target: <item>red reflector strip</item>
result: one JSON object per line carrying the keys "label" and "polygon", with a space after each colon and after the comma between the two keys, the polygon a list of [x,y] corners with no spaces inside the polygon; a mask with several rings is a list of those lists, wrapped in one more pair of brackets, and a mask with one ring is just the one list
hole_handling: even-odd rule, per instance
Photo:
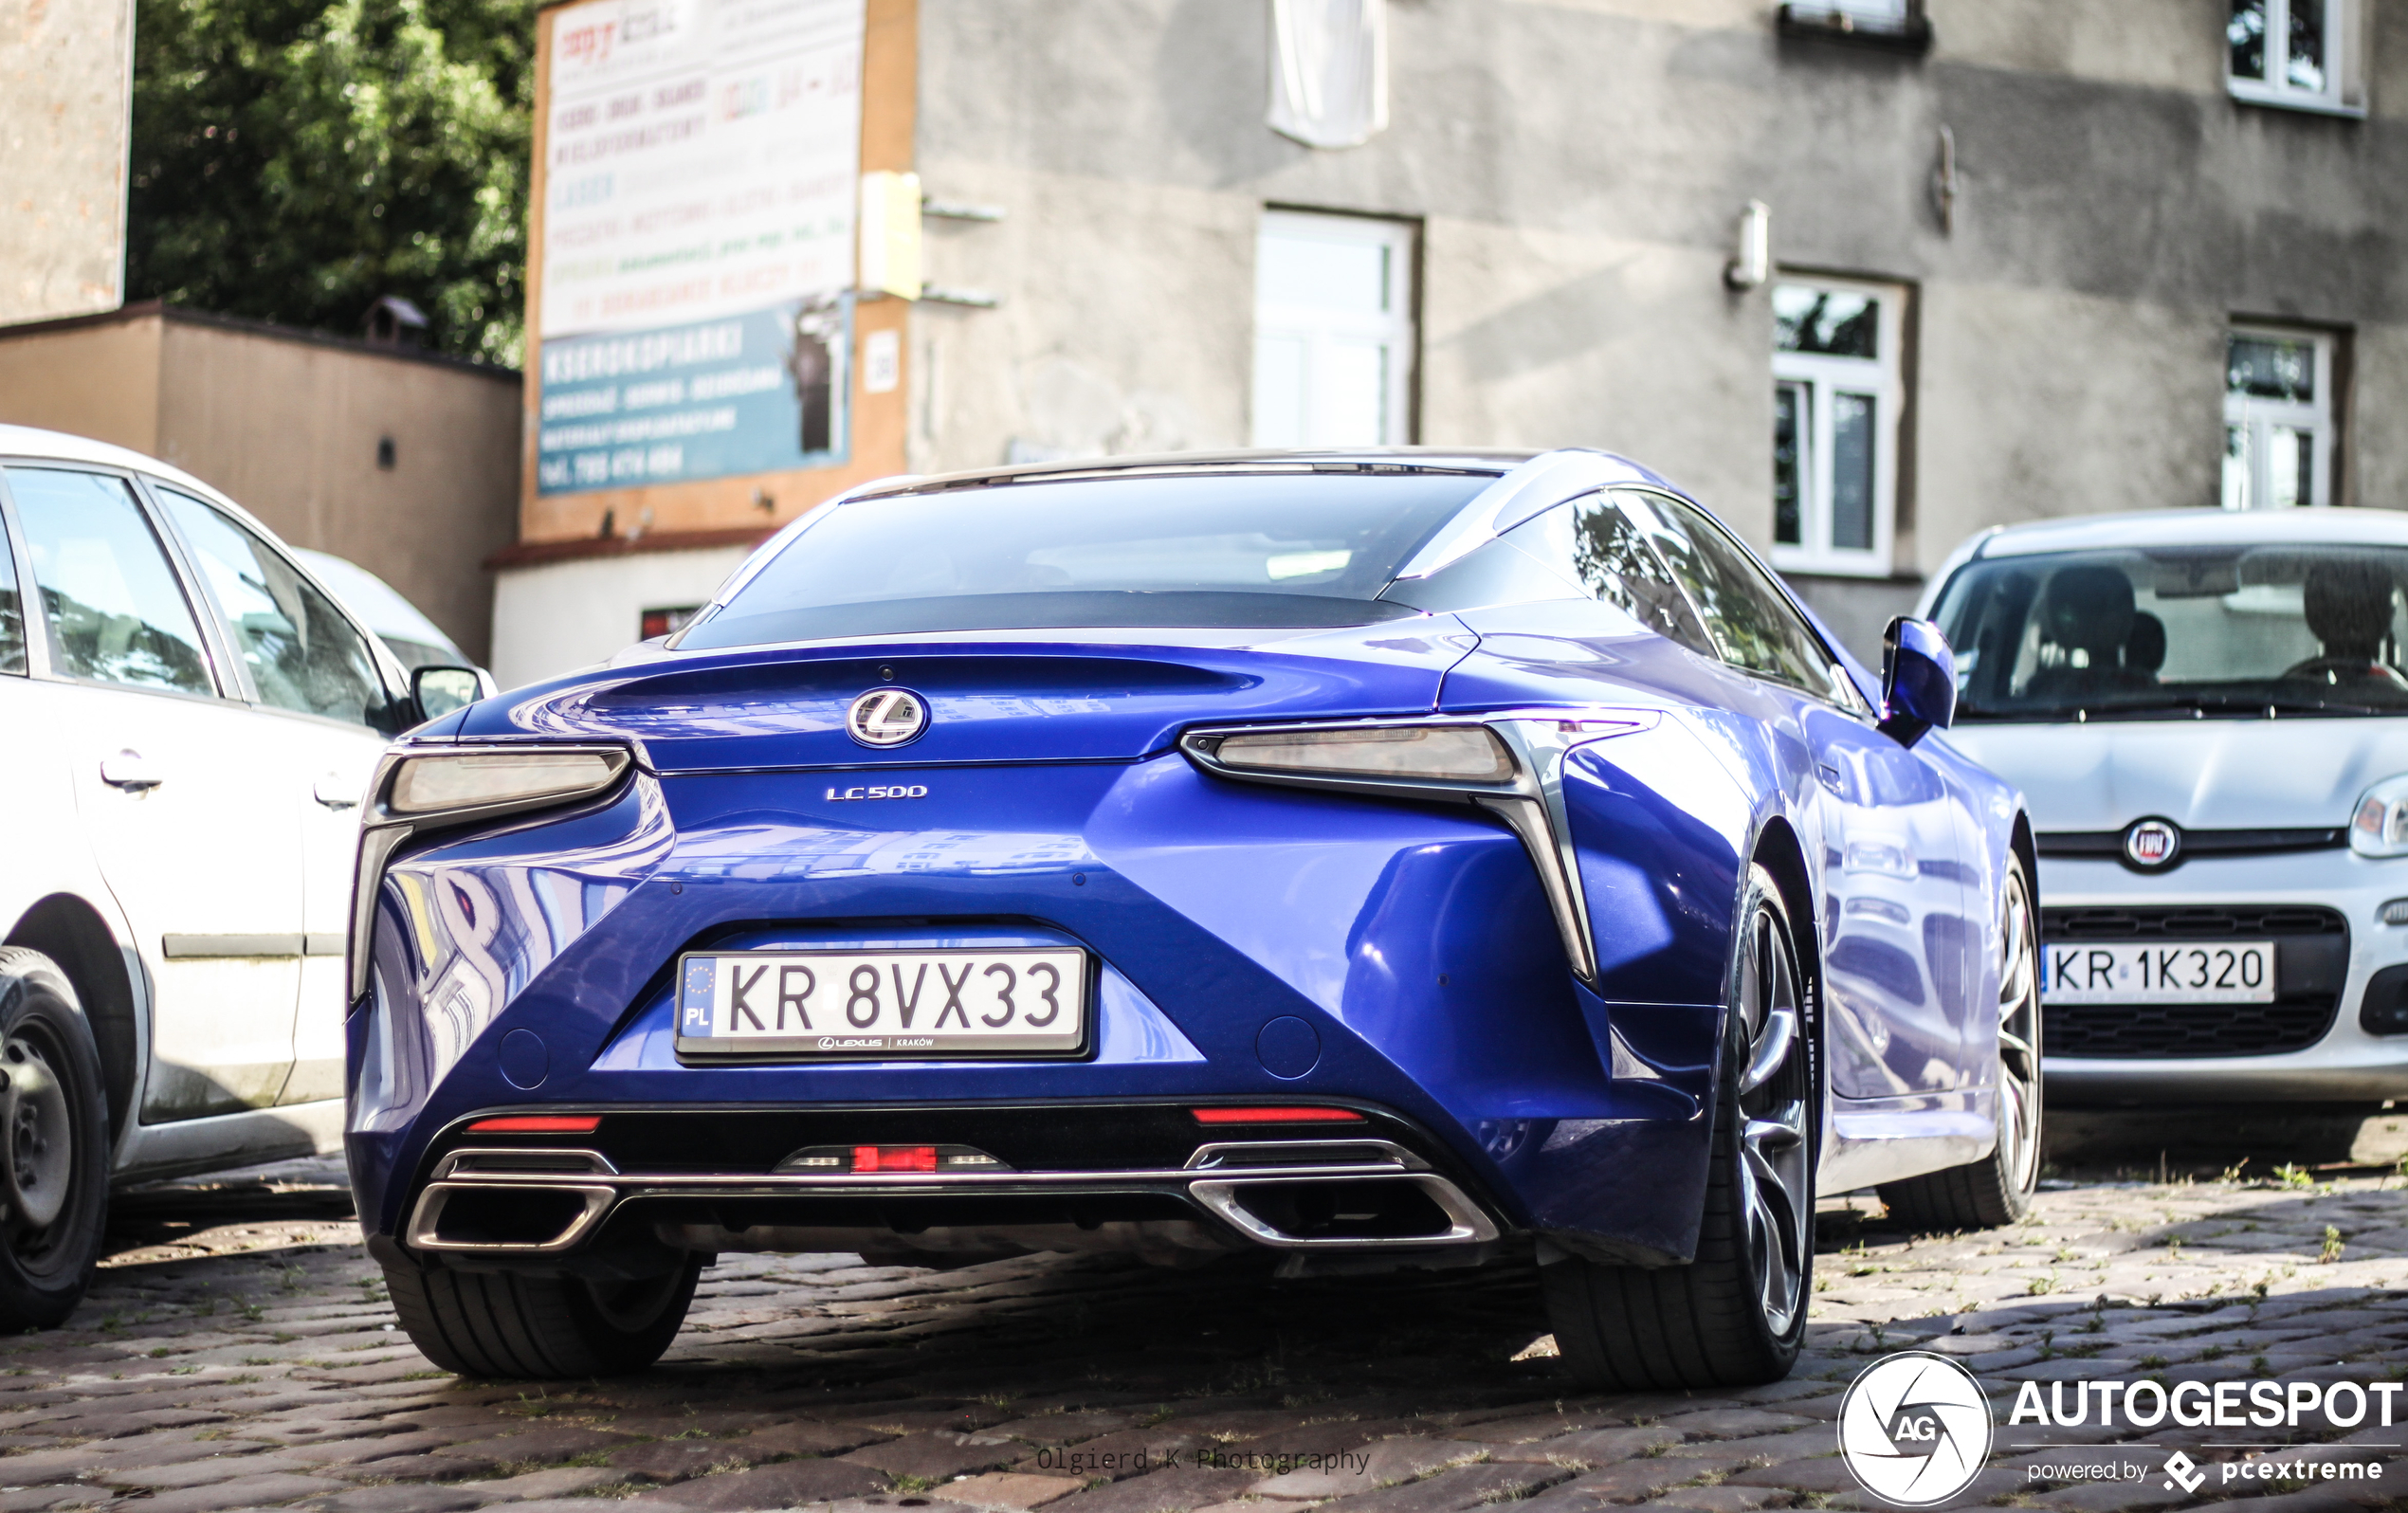
{"label": "red reflector strip", "polygon": [[485,1119],[472,1122],[467,1128],[472,1132],[505,1133],[591,1133],[598,1127],[601,1116],[512,1116]]}
{"label": "red reflector strip", "polygon": [[1196,1107],[1190,1111],[1199,1124],[1253,1124],[1304,1122],[1361,1122],[1365,1116],[1352,1110],[1317,1106],[1260,1106],[1256,1107]]}
{"label": "red reflector strip", "polygon": [[864,1145],[854,1147],[852,1170],[856,1173],[897,1172],[935,1172],[938,1165],[935,1146],[887,1147]]}

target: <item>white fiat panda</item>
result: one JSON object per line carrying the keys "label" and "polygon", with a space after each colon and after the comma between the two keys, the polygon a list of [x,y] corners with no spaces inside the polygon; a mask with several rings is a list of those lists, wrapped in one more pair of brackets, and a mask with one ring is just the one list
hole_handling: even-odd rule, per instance
{"label": "white fiat panda", "polygon": [[402,669],[255,519],[198,481],[137,453],[53,432],[0,425],[0,788],[9,818],[9,844],[0,853],[0,1331],[58,1323],[76,1304],[98,1259],[111,1185],[336,1149],[341,1132],[345,923],[361,793],[390,734],[448,708],[481,691],[471,668]]}

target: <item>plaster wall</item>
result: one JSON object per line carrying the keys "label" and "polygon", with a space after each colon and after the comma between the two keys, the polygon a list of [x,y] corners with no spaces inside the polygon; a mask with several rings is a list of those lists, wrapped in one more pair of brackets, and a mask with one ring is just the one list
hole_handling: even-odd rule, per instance
{"label": "plaster wall", "polygon": [[110,310],[120,302],[123,276],[130,115],[133,0],[19,0],[0,9],[0,324]]}
{"label": "plaster wall", "polygon": [[[493,576],[479,564],[513,538],[519,489],[519,376],[510,371],[418,360],[343,345],[300,341],[258,332],[171,319],[165,330],[158,454],[244,503],[288,542],[348,558],[382,577],[443,629],[471,658],[482,659],[490,647]],[[393,467],[378,466],[378,444],[393,441]]]}
{"label": "plaster wall", "polygon": [[[2373,6],[2362,120],[2240,103],[2225,92],[2218,0],[1930,0],[1936,45],[1922,58],[1778,35],[1770,5],[1742,0],[1391,0],[1391,129],[1357,150],[1315,153],[1265,127],[1266,6],[1223,0],[921,0],[918,164],[932,197],[1003,205],[1000,226],[930,224],[929,280],[997,293],[994,312],[921,306],[913,312],[914,468],[988,465],[1009,456],[1125,452],[1244,442],[1250,358],[1252,230],[1266,205],[1399,216],[1423,226],[1419,440],[1438,444],[1610,446],[1663,469],[1760,544],[1770,535],[1770,291],[1726,292],[1720,278],[1745,201],[1770,203],[1780,266],[1905,283],[1916,306],[1894,584],[1815,583],[1818,603],[1893,604],[1970,530],[2033,516],[2212,501],[2220,452],[2222,332],[2237,317],[2344,329],[2353,354],[2343,498],[2408,507],[2408,436],[2382,423],[2408,392],[2408,7]],[[1932,191],[1943,124],[1954,131],[1960,179],[1951,227]]]}

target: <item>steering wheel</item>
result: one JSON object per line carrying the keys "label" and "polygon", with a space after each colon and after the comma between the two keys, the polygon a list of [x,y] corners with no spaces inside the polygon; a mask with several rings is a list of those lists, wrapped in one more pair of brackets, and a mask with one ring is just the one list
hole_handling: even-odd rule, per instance
{"label": "steering wheel", "polygon": [[2282,675],[2287,679],[2309,679],[2332,684],[2371,681],[2408,693],[2408,678],[2387,664],[2358,657],[2318,657],[2296,664]]}

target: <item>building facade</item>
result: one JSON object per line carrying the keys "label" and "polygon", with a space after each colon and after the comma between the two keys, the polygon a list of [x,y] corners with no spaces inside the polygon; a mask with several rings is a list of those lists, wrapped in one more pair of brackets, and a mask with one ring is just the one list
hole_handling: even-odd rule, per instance
{"label": "building facade", "polygon": [[[907,108],[866,75],[864,167],[916,171],[926,196],[923,298],[861,305],[900,335],[890,449],[855,447],[852,472],[1253,445],[1598,446],[1660,468],[1758,544],[1860,652],[1969,532],[2038,516],[2189,505],[2407,507],[2408,308],[2408,7],[2398,0],[1836,0],[1822,6],[1690,0],[869,0],[889,29],[884,77],[914,82]],[[557,494],[522,512],[522,554],[566,554],[503,572],[498,647],[547,601],[513,591],[584,563],[596,625],[624,639],[670,623],[757,538],[843,483],[832,473],[785,476],[766,506],[746,494],[645,524],[688,571],[636,583],[624,499]],[[529,633],[523,657],[497,649],[501,673],[532,677],[608,651]]]}

